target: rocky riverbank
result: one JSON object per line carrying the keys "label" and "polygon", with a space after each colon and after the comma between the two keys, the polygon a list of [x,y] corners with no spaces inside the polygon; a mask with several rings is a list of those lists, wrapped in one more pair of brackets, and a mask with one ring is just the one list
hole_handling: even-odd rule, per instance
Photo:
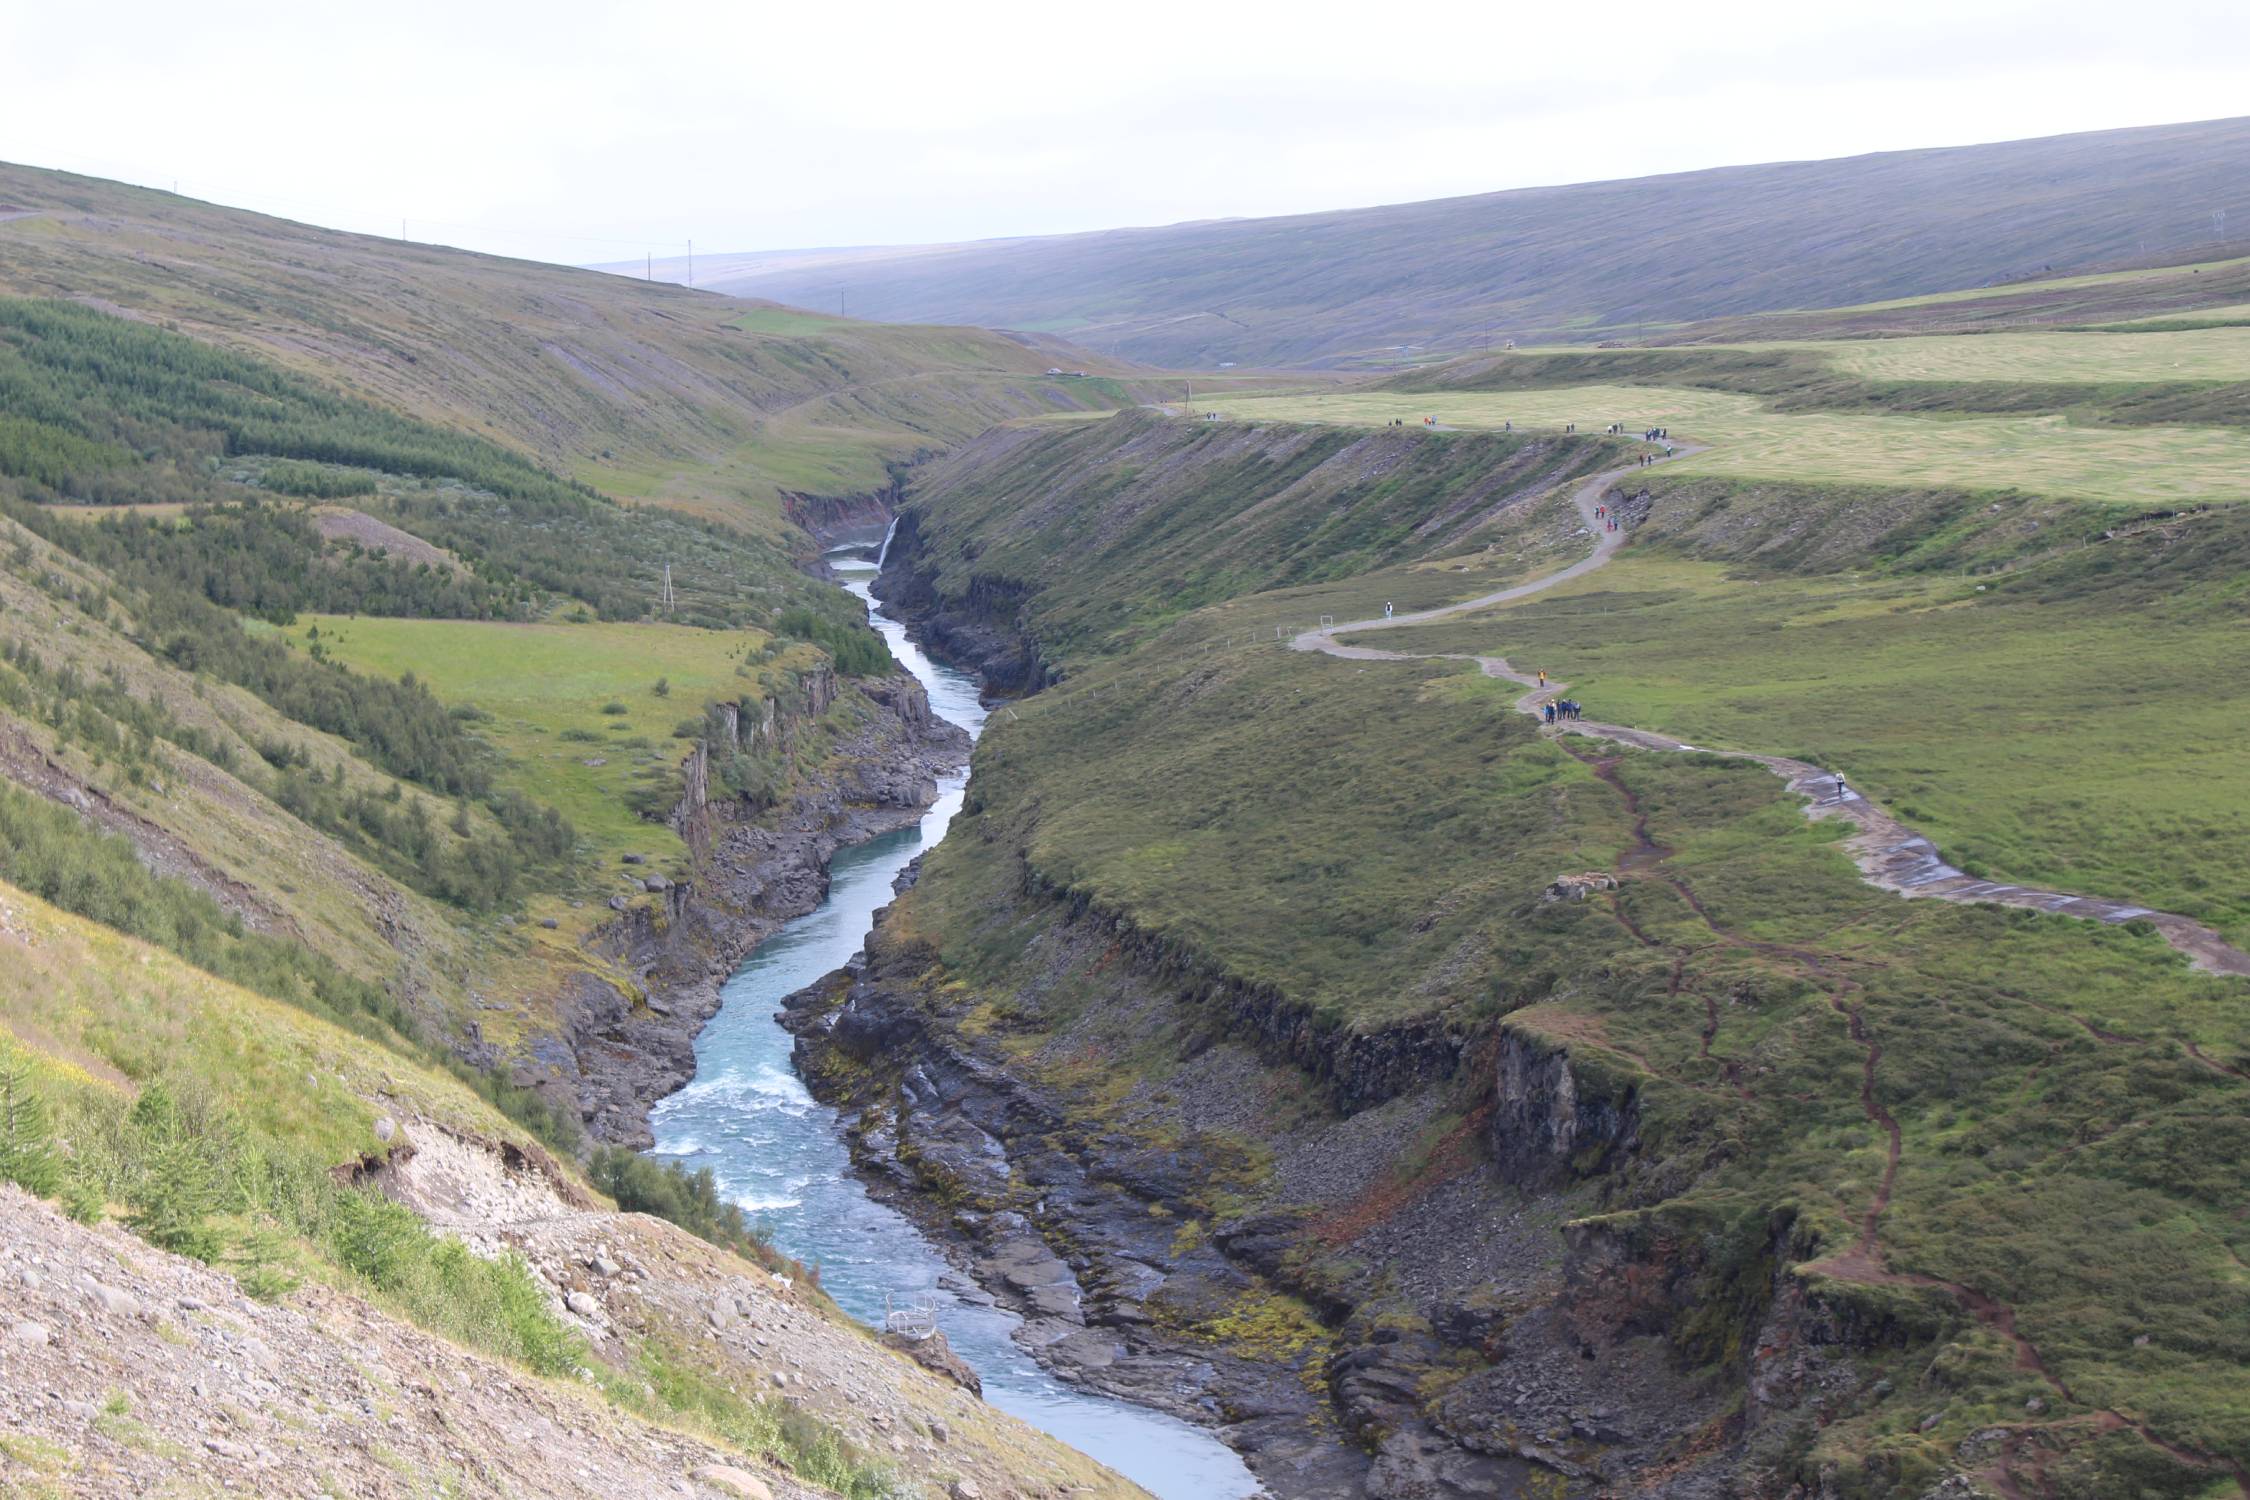
{"label": "rocky riverbank", "polygon": [[[823,671],[807,678],[793,701],[722,705],[728,743],[698,745],[683,764],[683,797],[670,818],[694,854],[694,875],[684,880],[649,877],[642,897],[612,899],[619,913],[598,931],[590,945],[601,966],[574,974],[558,1002],[559,1034],[537,1041],[514,1065],[513,1080],[568,1103],[596,1139],[643,1149],[653,1143],[647,1118],[655,1103],[693,1079],[695,1038],[719,1007],[721,983],[742,958],[789,920],[815,909],[827,892],[829,863],[838,849],[914,823],[938,797],[938,778],[964,766],[970,746],[965,732],[931,714],[923,686],[906,672],[852,686]],[[794,759],[815,720],[836,726],[838,701],[847,692],[857,700],[848,726],[825,758],[800,772],[786,806],[760,809],[712,784],[711,757],[750,748]]]}
{"label": "rocky riverbank", "polygon": [[[1316,1434],[1322,1397],[1306,1379],[1319,1329],[1271,1296],[1215,1243],[1184,1240],[1177,1217],[1152,1215],[1141,1191],[1195,1168],[1187,1156],[1107,1160],[1048,1099],[995,1062],[956,1046],[931,1025],[911,981],[920,956],[884,943],[871,939],[866,963],[789,998],[783,1024],[797,1036],[797,1068],[817,1096],[842,1108],[854,1162],[877,1196],[913,1217],[984,1292],[1026,1320],[1018,1339],[1048,1368],[1073,1383],[1218,1428],[1271,1486],[1276,1468],[1290,1471],[1284,1494],[1352,1495],[1365,1462]],[[1294,1357],[1262,1361],[1242,1357],[1209,1340],[1181,1336],[1176,1327],[1256,1306],[1279,1342],[1307,1341]]]}
{"label": "rocky riverbank", "polygon": [[[1101,966],[1109,987],[1100,1015],[1023,1051],[1021,1031],[1003,1044],[942,975],[928,943],[883,924],[859,961],[785,1002],[800,1074],[843,1115],[854,1162],[876,1194],[916,1219],[982,1289],[1026,1320],[1020,1338],[1042,1363],[1071,1382],[1214,1425],[1275,1495],[1297,1500],[1467,1500],[1470,1496],[1596,1496],[1628,1482],[1673,1497],[1788,1496],[1785,1456],[1814,1426],[1866,1395],[1858,1358],[1894,1335],[1844,1314],[1793,1273],[1792,1223],[1599,1212],[1634,1149],[1632,1099],[1558,1050],[1499,1027],[1466,1040],[1459,1065],[1353,1110],[1329,1097],[1311,1109],[1276,1102],[1319,1085],[1246,1026],[1197,1035],[1199,998],[1121,955],[1115,930],[1049,902],[1044,961],[1056,977]],[[1190,1037],[1149,1099],[1059,1089],[1038,1079],[1053,1057],[1101,1052],[1119,1035]]]}

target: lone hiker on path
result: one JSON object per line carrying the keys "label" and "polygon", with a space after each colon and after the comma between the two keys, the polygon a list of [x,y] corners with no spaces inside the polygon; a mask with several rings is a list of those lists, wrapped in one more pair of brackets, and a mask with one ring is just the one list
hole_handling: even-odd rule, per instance
{"label": "lone hiker on path", "polygon": [[1835,778],[1835,800],[1840,803],[1846,800],[1849,795],[1844,776],[1839,773]]}
{"label": "lone hiker on path", "polygon": [[1540,689],[1544,689],[1547,684],[1547,675],[1543,669],[1537,672],[1537,684]]}
{"label": "lone hiker on path", "polygon": [[1387,620],[1393,618],[1394,608],[1393,604],[1387,600],[1384,611],[1384,618]]}

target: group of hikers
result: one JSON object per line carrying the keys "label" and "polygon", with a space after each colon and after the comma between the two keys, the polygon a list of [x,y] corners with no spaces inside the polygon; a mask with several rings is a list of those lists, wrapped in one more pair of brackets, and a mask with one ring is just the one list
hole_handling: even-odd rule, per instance
{"label": "group of hikers", "polygon": [[[1565,699],[1552,699],[1543,703],[1541,710],[1545,724],[1551,726],[1561,721],[1578,719],[1582,713],[1582,706],[1573,700]],[[1537,688],[1544,692],[1548,686],[1548,677],[1543,668],[1536,673]]]}
{"label": "group of hikers", "polygon": [[1605,504],[1598,504],[1595,508],[1595,519],[1603,524],[1605,531],[1616,532],[1622,529],[1620,520],[1613,509]]}
{"label": "group of hikers", "polygon": [[[1671,457],[1674,450],[1670,441],[1667,428],[1658,427],[1645,430],[1642,436],[1643,441],[1663,443],[1665,457]],[[1434,430],[1441,424],[1435,415],[1427,415],[1420,419],[1421,425]],[[1605,430],[1608,435],[1622,435],[1625,430],[1625,423],[1611,423]],[[1655,455],[1645,453],[1637,460],[1644,466],[1656,461]],[[1406,419],[1393,417],[1386,425],[1403,428]],[[1575,434],[1576,422],[1567,422],[1562,429],[1565,434]],[[1503,431],[1513,433],[1512,420],[1504,420]]]}

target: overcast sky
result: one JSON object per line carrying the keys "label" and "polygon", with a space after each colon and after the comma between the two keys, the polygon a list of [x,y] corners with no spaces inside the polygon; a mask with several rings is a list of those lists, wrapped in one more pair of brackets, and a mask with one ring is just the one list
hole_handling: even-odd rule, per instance
{"label": "overcast sky", "polygon": [[1899,0],[1854,7],[1786,3],[1408,4],[728,4],[705,6],[402,0],[362,6],[113,0],[95,7],[0,0],[0,158],[130,180],[329,225],[519,254],[582,263],[673,252],[936,241],[1335,208],[1559,182],[2250,113],[2250,5],[2238,0]]}

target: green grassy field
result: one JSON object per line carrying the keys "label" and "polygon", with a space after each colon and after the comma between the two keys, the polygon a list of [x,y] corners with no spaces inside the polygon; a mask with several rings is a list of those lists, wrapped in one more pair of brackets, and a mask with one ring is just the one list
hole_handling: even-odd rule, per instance
{"label": "green grassy field", "polygon": [[1752,395],[1657,386],[1591,385],[1510,392],[1359,392],[1212,400],[1213,405],[1235,419],[1379,426],[1397,416],[1416,423],[1427,414],[1450,426],[1491,430],[1511,421],[1519,428],[1556,429],[1574,421],[1582,434],[1621,420],[1631,432],[1663,426],[1679,441],[1710,444],[1710,451],[1673,463],[1667,473],[2006,491],[2142,505],[2177,504],[2250,497],[2250,431],[2193,427],[2084,428],[2057,416],[1959,417],[1774,412]]}
{"label": "green grassy field", "polygon": [[2103,330],[2136,330],[2168,325],[2197,326],[2237,325],[2250,323],[2250,303],[2234,303],[2195,309],[2190,312],[2160,313],[2098,325]]}
{"label": "green grassy field", "polygon": [[2237,790],[2250,782],[2250,748],[2239,731],[2250,709],[2250,640],[2195,605],[2122,614],[2099,599],[2080,605],[1983,594],[1961,577],[1761,576],[1661,552],[1625,555],[1606,569],[1513,607],[1444,624],[1387,632],[1375,643],[1394,650],[1484,651],[1564,679],[1592,716],[1675,735],[1692,744],[1800,755],[1836,769],[1940,843],[1948,858],[1975,873],[2148,903],[2210,921],[2238,943],[2250,942],[2250,904],[2235,875],[2250,864],[2250,817]]}
{"label": "green grassy field", "polygon": [[[292,637],[309,646],[313,631],[328,652],[356,669],[391,677],[412,671],[450,704],[472,704],[492,717],[476,727],[505,757],[504,782],[559,808],[603,865],[614,865],[618,854],[640,851],[676,873],[685,848],[670,827],[635,816],[625,800],[638,770],[679,761],[687,747],[671,733],[681,720],[699,719],[705,702],[722,697],[761,695],[766,678],[818,660],[815,648],[798,644],[770,661],[761,660],[767,637],[758,631],[724,632],[654,624],[501,623],[308,616],[292,628]],[[625,713],[604,713],[609,704],[623,704]],[[660,679],[669,684],[666,697],[655,693]]]}
{"label": "green grassy field", "polygon": [[2215,328],[2130,334],[2045,332],[1996,333],[1970,338],[1927,337],[1763,346],[1815,351],[1835,370],[1873,380],[2071,383],[2250,380],[2250,327]]}

